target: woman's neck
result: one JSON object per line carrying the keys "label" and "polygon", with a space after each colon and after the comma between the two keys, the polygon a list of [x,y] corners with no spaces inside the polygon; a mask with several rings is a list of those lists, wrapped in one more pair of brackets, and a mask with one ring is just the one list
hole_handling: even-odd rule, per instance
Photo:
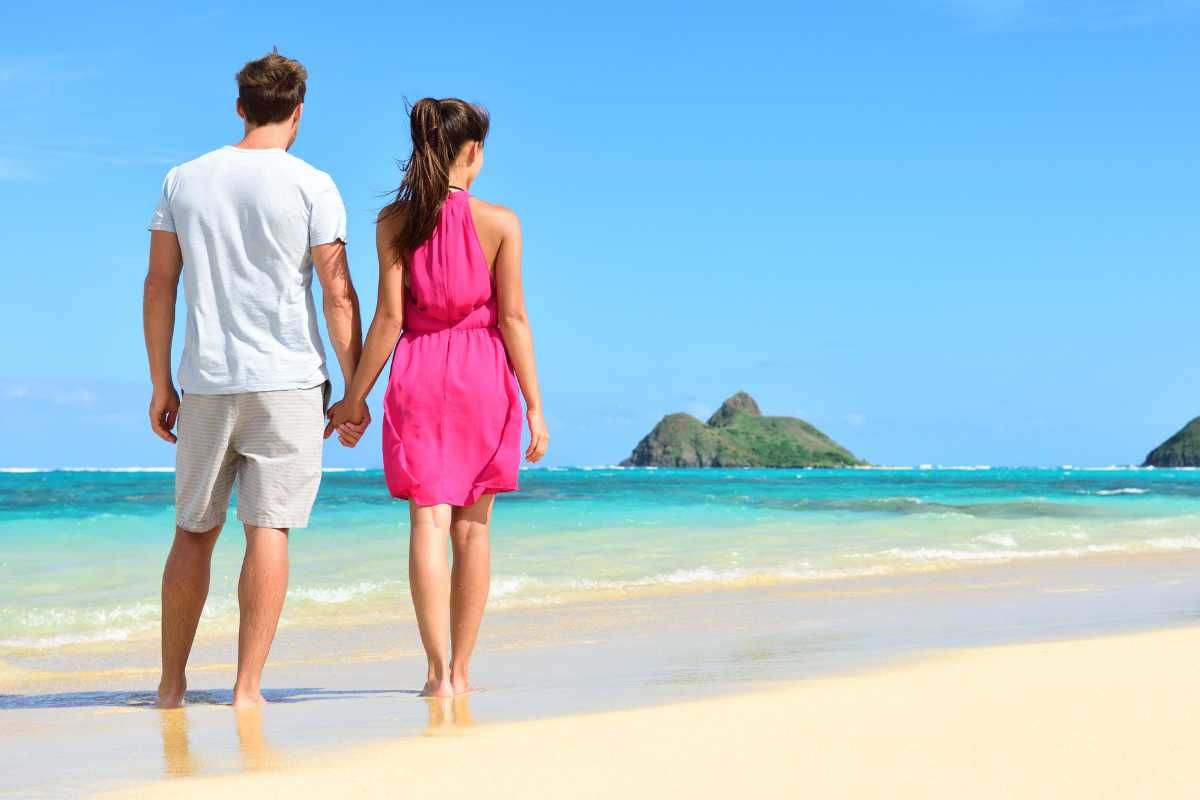
{"label": "woman's neck", "polygon": [[473,179],[471,175],[465,171],[459,171],[451,169],[449,173],[449,185],[455,187],[465,190],[469,189]]}

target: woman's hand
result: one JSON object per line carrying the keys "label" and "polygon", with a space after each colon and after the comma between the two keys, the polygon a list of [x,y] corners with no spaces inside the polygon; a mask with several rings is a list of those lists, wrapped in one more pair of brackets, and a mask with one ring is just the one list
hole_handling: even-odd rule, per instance
{"label": "woman's hand", "polygon": [[544,456],[548,446],[549,434],[540,408],[529,408],[527,412],[527,418],[531,435],[531,441],[525,453],[525,459],[531,463],[536,463]]}
{"label": "woman's hand", "polygon": [[340,443],[344,446],[352,448],[356,445],[371,421],[369,411],[364,401],[351,401],[345,398],[331,406],[327,412],[328,422],[324,434],[327,440],[337,429]]}

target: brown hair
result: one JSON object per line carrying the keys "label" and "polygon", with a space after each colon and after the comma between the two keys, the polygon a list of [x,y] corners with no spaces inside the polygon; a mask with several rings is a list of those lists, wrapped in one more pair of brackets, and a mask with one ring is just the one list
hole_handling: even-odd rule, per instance
{"label": "brown hair", "polygon": [[404,175],[393,202],[380,213],[381,220],[403,212],[399,228],[391,243],[395,253],[406,265],[411,252],[431,236],[437,224],[441,208],[449,191],[449,171],[463,146],[470,142],[484,142],[489,129],[489,115],[483,107],[455,98],[423,98],[409,108],[410,125],[413,148],[409,159],[402,163]]}
{"label": "brown hair", "polygon": [[300,62],[283,56],[276,49],[262,58],[248,62],[235,76],[239,89],[239,98],[246,121],[256,126],[279,122],[287,119],[304,100],[306,91],[307,70]]}

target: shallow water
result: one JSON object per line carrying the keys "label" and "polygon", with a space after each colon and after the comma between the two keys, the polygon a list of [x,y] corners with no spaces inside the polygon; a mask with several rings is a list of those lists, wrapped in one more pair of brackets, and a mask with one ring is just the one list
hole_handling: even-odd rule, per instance
{"label": "shallow water", "polygon": [[274,768],[306,761],[312,753],[368,741],[418,735],[468,735],[473,724],[635,707],[758,689],[778,681],[809,680],[916,657],[937,649],[1110,633],[1196,623],[1200,616],[1200,554],[1042,560],[948,570],[600,600],[493,612],[486,617],[472,673],[482,691],[453,703],[426,703],[415,696],[426,671],[412,622],[299,628],[280,631],[265,676],[268,704],[259,716],[238,714],[229,709],[234,637],[209,637],[192,652],[187,710],[160,712],[149,706],[157,675],[157,652],[153,641],[126,641],[117,652],[100,645],[38,650],[43,670],[0,680],[0,798],[78,796],[101,788],[150,780]]}
{"label": "shallow water", "polygon": [[[1169,553],[1200,549],[1200,473],[1186,470],[977,468],[880,470],[702,470],[587,468],[524,471],[520,492],[498,498],[494,524],[492,608],[526,608],[732,586],[814,581],[947,569],[957,566],[1078,557],[1110,553]],[[121,471],[0,472],[0,660],[87,643],[120,643],[153,635],[158,623],[158,580],[172,530],[173,475],[169,472]],[[326,473],[310,528],[292,533],[293,574],[283,625],[365,624],[410,617],[405,567],[407,506],[388,497],[379,471]],[[215,555],[213,584],[202,633],[227,634],[236,624],[235,587],[243,544],[233,515]]]}

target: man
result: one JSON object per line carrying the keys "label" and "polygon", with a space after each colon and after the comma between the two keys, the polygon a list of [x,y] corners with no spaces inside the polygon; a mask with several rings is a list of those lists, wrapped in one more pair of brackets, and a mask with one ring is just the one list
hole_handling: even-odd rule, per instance
{"label": "man", "polygon": [[[162,674],[157,696],[160,707],[181,706],[186,691],[185,667],[208,591],[211,554],[226,516],[230,493],[237,478],[237,516],[244,525],[247,544],[238,590],[240,617],[237,677],[233,692],[234,707],[259,706],[261,675],[288,588],[288,530],[306,525],[319,485],[329,379],[310,286],[314,270],[323,290],[325,317],[332,345],[347,383],[356,368],[361,349],[361,320],[345,252],[346,214],[333,179],[287,152],[296,138],[303,110],[307,73],[301,63],[274,53],[248,63],[238,74],[237,114],[244,119],[243,139],[169,170],[151,225],[149,269],[144,288],[144,327],[153,391],[149,414],[154,433],[176,445],[176,530],[162,582]],[[171,347],[177,288],[182,274],[188,313],[184,348],[178,374],[182,404],[171,380]],[[342,443],[353,447],[361,428],[342,434]]]}

